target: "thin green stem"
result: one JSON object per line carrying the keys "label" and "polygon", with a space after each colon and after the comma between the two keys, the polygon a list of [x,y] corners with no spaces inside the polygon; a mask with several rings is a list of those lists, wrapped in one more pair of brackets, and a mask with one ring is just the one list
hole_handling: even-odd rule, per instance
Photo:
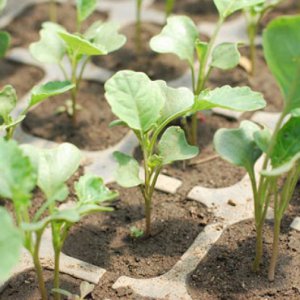
{"label": "thin green stem", "polygon": [[279,253],[279,241],[280,231],[281,219],[276,217],[275,216],[274,230],[273,243],[273,247],[271,260],[269,268],[268,277],[269,281],[274,281],[275,277],[275,273],[278,255]]}
{"label": "thin green stem", "polygon": [[168,18],[170,16],[173,11],[175,3],[175,0],[166,0],[165,10],[166,12],[166,18]]}
{"label": "thin green stem", "polygon": [[76,112],[77,106],[77,93],[78,89],[77,82],[77,66],[78,64],[76,55],[74,52],[72,59],[72,80],[71,78],[72,83],[76,86],[71,90],[72,110],[72,120],[73,126],[76,126],[77,120],[77,116]]}
{"label": "thin green stem", "polygon": [[141,50],[141,19],[142,1],[144,0],[136,0],[136,31],[135,42],[136,50],[137,54],[140,54]]}
{"label": "thin green stem", "polygon": [[250,55],[251,67],[251,71],[250,75],[253,76],[255,75],[256,65],[256,47],[255,40],[257,33],[257,28],[258,24],[256,23],[250,23],[248,26],[248,35],[249,39]]}
{"label": "thin green stem", "polygon": [[50,0],[49,9],[49,18],[51,22],[57,22],[57,12],[56,1],[54,0]]}
{"label": "thin green stem", "polygon": [[[59,289],[60,285],[60,256],[61,250],[59,246],[58,249],[55,249],[54,254],[54,284],[53,282],[54,289]],[[61,297],[60,293],[54,293],[54,300],[60,300],[61,298]]]}

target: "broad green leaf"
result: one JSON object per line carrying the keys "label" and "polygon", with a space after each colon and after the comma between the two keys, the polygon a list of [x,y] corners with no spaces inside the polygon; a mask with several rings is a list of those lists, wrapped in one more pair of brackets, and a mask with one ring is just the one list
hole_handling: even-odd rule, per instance
{"label": "broad green leaf", "polygon": [[290,119],[280,130],[277,135],[276,142],[275,146],[271,155],[271,161],[273,167],[277,167],[291,160],[294,156],[300,152],[300,117],[296,117]]}
{"label": "broad green leaf", "polygon": [[265,128],[261,130],[254,133],[254,139],[259,148],[265,153],[268,151],[268,147],[269,147],[271,141],[272,135],[271,131],[267,128],[265,126]]}
{"label": "broad green leaf", "polygon": [[43,63],[56,64],[60,63],[66,53],[66,48],[65,44],[58,35],[58,32],[62,32],[66,30],[57,24],[48,22],[42,24],[43,29],[40,32],[40,40],[31,44],[29,50],[32,56],[39,61]]}
{"label": "broad green leaf", "polygon": [[217,68],[224,70],[232,69],[238,65],[240,60],[240,54],[238,49],[238,45],[235,43],[223,43],[218,45],[213,49],[212,56],[211,66]]}
{"label": "broad green leaf", "polygon": [[7,0],[0,0],[0,12],[4,9],[7,3]]}
{"label": "broad green leaf", "polygon": [[10,36],[7,32],[3,31],[0,31],[0,58],[3,58],[5,56],[8,49],[10,45],[11,40]]}
{"label": "broad green leaf", "polygon": [[168,87],[166,83],[163,81],[156,81],[156,83],[160,86],[162,94],[163,94],[165,99],[165,103],[163,108],[161,112],[161,117],[159,121],[160,123],[164,121],[170,117],[181,112],[185,112],[188,108],[191,108],[191,110],[194,103],[194,96],[192,92],[187,88],[174,88]]}
{"label": "broad green leaf", "polygon": [[127,38],[123,35],[118,33],[119,27],[119,25],[114,22],[107,22],[103,23],[100,21],[98,21],[93,24],[90,27],[84,35],[86,39],[92,41],[93,45],[94,44],[101,49],[105,49],[106,54],[110,53],[117,50],[122,47],[125,43]]}
{"label": "broad green leaf", "polygon": [[77,54],[78,55],[85,55],[90,56],[103,55],[107,54],[107,50],[100,45],[98,45],[94,44],[80,36],[75,34],[71,34],[66,32],[59,32],[58,34],[64,41],[67,45],[67,46],[72,52]]}
{"label": "broad green leaf", "polygon": [[164,165],[180,160],[185,160],[190,159],[198,155],[199,151],[197,147],[189,145],[186,140],[184,131],[179,127],[172,126],[167,129],[162,136],[159,142],[158,147],[159,154],[162,158],[162,162]]}
{"label": "broad green leaf", "polygon": [[293,16],[288,17],[281,17],[276,19],[269,24],[263,35],[263,41],[264,53],[269,67],[279,84],[285,99],[285,108],[287,113],[296,108],[300,107],[300,44],[300,16]]}
{"label": "broad green leaf", "polygon": [[16,106],[17,100],[17,95],[15,89],[10,85],[6,85],[0,92],[0,115],[6,123],[8,121],[10,113],[11,113]]}
{"label": "broad green leaf", "polygon": [[239,111],[252,111],[264,108],[266,104],[262,94],[257,92],[252,91],[249,87],[237,87],[223,86],[223,87],[215,89],[211,91],[205,91],[201,93],[198,97],[194,106],[195,110],[205,110],[213,108],[218,107],[230,110]]}
{"label": "broad green leaf", "polygon": [[109,190],[105,185],[102,178],[95,176],[91,174],[85,174],[84,176],[80,177],[79,181],[75,183],[75,188],[76,194],[80,203],[99,203],[110,200],[114,199],[119,194],[117,193]]}
{"label": "broad green leaf", "polygon": [[256,5],[264,2],[266,0],[214,0],[214,2],[218,10],[221,17],[225,18],[237,11],[242,9]]}
{"label": "broad green leaf", "polygon": [[115,178],[118,184],[124,187],[132,187],[137,186],[143,183],[139,176],[139,165],[137,161],[133,158],[121,152],[116,151],[113,155],[115,159],[118,163],[118,167],[115,173]]}
{"label": "broad green leaf", "polygon": [[0,207],[0,255],[1,259],[0,262],[0,281],[4,281],[7,280],[13,267],[18,263],[20,255],[23,239],[21,233],[14,225],[11,217],[9,214],[4,208]]}
{"label": "broad green leaf", "polygon": [[164,105],[164,99],[159,85],[155,82],[151,81],[147,75],[143,73],[131,71],[119,71],[105,83],[105,96],[112,109],[113,113],[120,119],[126,123],[130,128],[144,132],[147,132],[156,122],[160,116],[160,112]]}
{"label": "broad green leaf", "polygon": [[85,203],[76,208],[77,212],[79,213],[81,217],[87,215],[94,213],[103,212],[112,212],[114,209],[108,206],[101,206],[97,204],[93,204]]}
{"label": "broad green leaf", "polygon": [[109,128],[111,128],[119,126],[123,126],[128,127],[128,125],[123,121],[118,119],[113,121],[109,124]]}
{"label": "broad green leaf", "polygon": [[0,193],[1,197],[9,199],[14,199],[16,205],[27,205],[30,198],[30,193],[34,188],[36,184],[36,173],[31,163],[29,158],[25,156],[15,141],[5,141],[4,139],[0,139]]}
{"label": "broad green leaf", "polygon": [[35,105],[52,96],[58,95],[66,92],[74,88],[76,86],[69,81],[53,81],[47,83],[43,85],[34,87],[31,92],[30,107],[34,106]]}
{"label": "broad green leaf", "polygon": [[199,38],[199,34],[196,26],[193,21],[189,18],[185,16],[172,16],[167,19],[167,23],[160,34],[152,38],[150,42],[150,47],[155,51],[161,53],[172,53],[178,56],[180,59],[188,61],[190,65],[194,65],[195,45],[196,42]]}
{"label": "broad green leaf", "polygon": [[261,129],[255,124],[249,121],[243,121],[238,129],[221,129],[217,131],[214,137],[214,146],[218,154],[224,159],[235,165],[243,167],[249,172],[252,172],[255,163],[258,159],[261,156],[262,152],[257,145],[254,139],[254,134]]}
{"label": "broad green leaf", "polygon": [[80,215],[76,209],[75,208],[72,208],[68,209],[58,210],[50,216],[51,221],[63,221],[71,223],[75,223],[79,221],[80,219]]}
{"label": "broad green leaf", "polygon": [[77,12],[77,18],[80,23],[87,19],[95,10],[97,6],[97,0],[76,0]]}
{"label": "broad green leaf", "polygon": [[61,200],[61,194],[65,195],[65,191],[67,190],[65,183],[75,172],[78,168],[80,163],[81,158],[81,154],[78,148],[71,144],[65,143],[53,149],[39,151],[39,162],[38,181],[38,185],[44,193],[48,199]]}

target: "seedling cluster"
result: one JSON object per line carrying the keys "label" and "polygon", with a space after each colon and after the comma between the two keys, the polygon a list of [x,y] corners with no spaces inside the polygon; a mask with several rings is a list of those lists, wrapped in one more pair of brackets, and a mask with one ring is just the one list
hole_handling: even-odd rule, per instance
{"label": "seedling cluster", "polygon": [[[119,195],[105,186],[103,179],[91,174],[84,174],[74,182],[74,176],[78,175],[82,154],[75,145],[63,143],[52,149],[40,149],[31,145],[19,145],[14,139],[15,130],[26,117],[28,112],[53,96],[70,92],[71,99],[57,109],[71,117],[73,126],[77,126],[76,115],[81,108],[78,104],[78,94],[85,70],[93,56],[103,56],[119,49],[126,43],[126,37],[118,32],[119,26],[111,22],[96,21],[87,30],[82,31],[82,23],[93,14],[98,4],[96,0],[76,0],[76,32],[71,33],[57,22],[56,0],[50,0],[49,5],[49,20],[41,25],[40,39],[30,45],[29,51],[39,63],[55,65],[61,72],[62,81],[54,81],[35,86],[29,94],[28,104],[21,113],[17,113],[18,101],[17,92],[10,84],[0,88],[0,197],[12,203],[11,211],[0,206],[0,281],[7,280],[18,262],[23,248],[32,256],[42,300],[50,299],[46,288],[40,256],[41,244],[45,235],[50,233],[54,257],[53,294],[55,300],[60,300],[62,294],[71,299],[85,299],[95,286],[82,282],[78,296],[60,287],[60,258],[63,246],[71,228],[86,216],[95,213],[109,213],[113,210],[109,204]],[[152,237],[152,211],[156,185],[164,168],[176,161],[190,160],[199,154],[198,139],[198,113],[216,108],[220,108],[232,111],[249,112],[263,109],[266,105],[263,95],[246,86],[234,87],[227,85],[211,89],[209,83],[213,68],[228,70],[237,67],[240,61],[239,44],[229,41],[218,45],[217,38],[224,23],[232,14],[242,11],[247,16],[252,73],[255,77],[255,40],[261,20],[265,13],[279,4],[280,0],[213,0],[219,14],[214,32],[207,42],[201,39],[197,25],[188,17],[171,15],[176,1],[166,0],[166,23],[159,34],[151,39],[150,46],[157,53],[171,53],[187,63],[191,73],[191,89],[184,87],[173,88],[163,80],[152,81],[147,74],[130,70],[120,70],[111,76],[104,85],[106,99],[117,120],[112,122],[110,127],[125,126],[137,137],[142,155],[141,162],[128,154],[117,151],[113,154],[118,166],[115,172],[115,179],[120,186],[127,188],[139,187],[144,202],[145,228],[132,227],[128,234],[138,242],[142,237],[148,239]],[[214,137],[215,150],[224,159],[235,165],[245,168],[252,184],[256,233],[256,255],[253,266],[255,272],[259,271],[263,255],[263,231],[268,210],[272,209],[274,213],[274,229],[273,250],[269,271],[269,280],[274,281],[279,248],[281,222],[291,200],[300,176],[300,34],[300,16],[283,16],[272,21],[263,32],[263,50],[269,68],[278,83],[284,99],[284,107],[274,130],[247,120],[241,122],[239,128],[218,130]],[[136,4],[136,38],[137,56],[141,48],[142,0],[134,0]],[[11,42],[8,32],[0,31],[0,59],[4,58]],[[42,204],[34,211],[37,189],[43,194]],[[0,0],[0,12],[5,8],[6,0]]]}

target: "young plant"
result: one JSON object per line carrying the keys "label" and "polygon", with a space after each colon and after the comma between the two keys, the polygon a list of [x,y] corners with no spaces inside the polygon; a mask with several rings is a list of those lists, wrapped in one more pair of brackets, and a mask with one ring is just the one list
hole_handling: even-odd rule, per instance
{"label": "young plant", "polygon": [[143,180],[139,175],[140,170],[138,162],[134,158],[120,152],[115,152],[114,156],[119,164],[116,174],[116,180],[122,187],[129,187],[140,186],[145,204],[146,226],[145,232],[146,236],[150,236],[152,198],[158,177],[163,167],[175,161],[190,159],[198,154],[198,148],[187,144],[184,132],[179,126],[168,127],[171,122],[178,118],[197,111],[218,107],[243,111],[259,109],[266,106],[261,94],[253,92],[248,88],[232,88],[227,86],[211,91],[206,91],[200,94],[195,100],[192,92],[186,88],[175,89],[170,87],[163,81],[151,81],[146,74],[132,71],[120,71],[107,81],[105,85],[105,96],[112,109],[113,113],[120,119],[112,124],[127,126],[134,132],[140,144],[143,154]]}
{"label": "young plant", "polygon": [[[48,299],[39,253],[43,235],[48,225],[51,227],[54,256],[54,288],[59,290],[59,260],[62,247],[71,227],[84,216],[96,212],[112,211],[102,203],[115,197],[116,193],[109,191],[104,185],[102,179],[91,175],[83,175],[75,185],[75,202],[60,210],[55,203],[65,201],[69,193],[68,187],[65,182],[74,174],[78,167],[81,159],[80,151],[74,146],[70,144],[63,144],[51,150],[40,150],[30,145],[19,147],[15,141],[5,141],[3,138],[0,142],[0,195],[5,199],[9,199],[13,202],[14,212],[16,219],[16,227],[12,227],[11,220],[8,222],[8,213],[1,211],[5,218],[0,220],[2,227],[7,234],[11,232],[13,240],[4,247],[0,247],[2,258],[7,257],[8,261],[1,260],[1,271],[7,277],[10,270],[17,261],[20,248],[22,244],[32,257],[38,280],[42,300]],[[37,185],[44,194],[46,200],[32,217],[29,213],[32,204],[32,197],[31,193]],[[54,299],[60,299],[60,294],[56,293]],[[11,237],[4,234],[7,240]],[[1,239],[1,243],[6,241]]]}
{"label": "young plant", "polygon": [[80,295],[73,294],[65,290],[61,289],[53,289],[52,292],[58,293],[67,297],[68,300],[85,300],[88,295],[92,292],[95,286],[96,285],[90,284],[87,282],[83,281],[80,285]]}
{"label": "young plant", "polygon": [[[281,17],[271,22],[263,34],[263,43],[265,56],[269,67],[280,87],[284,98],[284,108],[272,134],[267,128],[261,128],[252,122],[244,121],[238,129],[222,129],[217,132],[214,138],[215,149],[224,159],[236,165],[244,167],[247,171],[251,180],[253,192],[256,230],[256,257],[254,263],[254,271],[259,270],[263,252],[263,227],[265,222],[267,210],[272,200],[274,204],[274,228],[273,251],[268,276],[270,281],[274,281],[276,263],[278,255],[278,250],[281,221],[291,199],[300,175],[300,144],[299,140],[300,128],[300,89],[299,85],[300,77],[300,37],[299,33],[300,23],[300,17]],[[255,174],[254,164],[263,153],[265,153],[259,179]]]}
{"label": "young plant", "polygon": [[[0,59],[4,57],[5,56],[8,49],[10,45],[11,39],[9,34],[5,31],[0,31]],[[5,0],[0,0],[0,14],[6,5],[7,1]]]}
{"label": "young plant", "polygon": [[250,51],[251,70],[250,74],[253,75],[255,74],[256,58],[256,49],[255,38],[256,38],[260,23],[265,14],[276,7],[277,5],[283,1],[284,0],[264,0],[264,2],[253,6],[248,7],[244,9],[244,14],[246,18],[247,22],[247,32],[249,41]]}
{"label": "young plant", "polygon": [[6,85],[0,92],[0,132],[3,131],[5,132],[5,139],[8,140],[12,139],[15,131],[18,125],[25,119],[28,112],[31,109],[36,105],[49,98],[49,97],[64,93],[64,92],[68,91],[75,86],[68,81],[59,82],[61,81],[56,81],[54,82],[50,82],[40,86],[37,86],[32,89],[30,99],[27,106],[18,116],[14,118],[12,113],[16,107],[17,103],[17,95],[15,89],[10,85]]}
{"label": "young plant", "polygon": [[[121,48],[126,40],[125,36],[119,34],[117,25],[112,22],[104,22],[98,21],[94,23],[83,33],[79,33],[83,21],[87,19],[94,10],[96,6],[96,0],[90,1],[77,0],[77,28],[78,32],[72,34],[67,32],[65,28],[57,24],[49,22],[43,23],[40,33],[40,40],[30,45],[30,51],[33,57],[42,63],[51,64],[56,64],[60,69],[65,79],[70,81],[75,85],[71,92],[71,107],[68,107],[64,110],[72,116],[73,125],[76,125],[76,115],[77,111],[80,107],[77,103],[77,96],[85,69],[92,56],[97,56],[106,55]],[[63,60],[66,55],[69,67],[71,70],[71,75],[67,71],[65,61]]]}
{"label": "young plant", "polygon": [[[213,0],[219,12],[219,19],[217,23],[213,34],[208,42],[202,42],[199,37],[199,33],[196,25],[191,19],[185,16],[175,16],[167,18],[167,23],[160,34],[152,38],[150,42],[150,47],[155,51],[159,53],[172,53],[178,56],[181,60],[185,60],[188,64],[191,71],[193,94],[197,96],[204,91],[211,72],[213,68],[218,68],[224,70],[232,69],[239,64],[240,56],[237,44],[228,42],[216,45],[215,42],[221,28],[226,19],[232,14],[237,11],[262,2],[265,0],[247,0],[243,1],[229,0]],[[188,136],[188,140],[195,145],[197,144],[197,128],[198,122],[196,113],[194,114],[190,125],[184,120],[185,125]],[[196,75],[197,65],[200,67]]]}

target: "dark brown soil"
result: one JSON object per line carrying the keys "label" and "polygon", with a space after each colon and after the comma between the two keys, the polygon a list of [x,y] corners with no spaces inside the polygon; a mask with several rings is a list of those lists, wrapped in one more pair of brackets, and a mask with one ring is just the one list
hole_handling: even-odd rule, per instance
{"label": "dark brown soil", "polygon": [[[19,16],[14,19],[5,29],[12,35],[12,47],[28,47],[30,43],[39,40],[39,31],[43,22],[49,21],[49,4],[44,3],[30,6]],[[68,31],[72,32],[76,32],[76,11],[75,6],[70,3],[64,4],[57,4],[57,23],[65,27]],[[85,30],[90,25],[94,22],[98,20],[104,20],[108,17],[105,13],[96,12],[86,20],[83,25],[81,30]]]}
{"label": "dark brown soil", "polygon": [[[41,300],[40,294],[38,289],[38,285],[34,269],[26,272],[22,273],[10,280],[7,286],[4,290],[0,295],[0,300]],[[61,274],[60,278],[61,282],[61,288],[72,293],[79,295],[79,288],[81,281],[65,274]],[[53,271],[44,270],[44,276],[48,292],[50,296],[50,294],[53,287]],[[66,297],[62,296],[62,299],[66,299]],[[51,296],[50,299],[54,299]],[[91,299],[90,297],[87,299]]]}
{"label": "dark brown soil", "polygon": [[28,132],[36,136],[40,137],[60,143],[65,142],[73,143],[81,149],[88,150],[98,150],[105,149],[110,146],[114,145],[122,139],[127,132],[127,128],[108,128],[109,123],[116,119],[104,97],[104,93],[103,84],[95,82],[82,81],[78,95],[78,103],[82,106],[81,110],[77,111],[77,125],[73,126],[71,118],[65,113],[57,114],[56,111],[58,107],[64,105],[70,94],[67,94],[58,96],[44,102],[29,113],[27,118],[23,122],[23,129]]}
{"label": "dark brown soil", "polygon": [[127,69],[144,72],[152,79],[158,79],[169,80],[177,78],[184,73],[187,68],[187,63],[180,61],[174,54],[158,54],[151,50],[149,46],[149,42],[152,37],[160,33],[161,29],[161,26],[151,23],[143,23],[141,27],[141,38],[139,51],[136,47],[136,32],[134,23],[125,27],[120,31],[127,36],[127,42],[121,49],[107,56],[101,57],[95,57],[93,61],[98,65],[109,70],[117,71]]}
{"label": "dark brown soil", "polygon": [[251,271],[251,267],[255,253],[255,226],[252,220],[245,221],[228,228],[223,234],[215,246],[210,250],[208,254],[191,275],[189,283],[189,291],[193,299],[200,299],[215,300],[220,299],[244,300],[248,299],[263,300],[267,299],[284,300],[300,300],[300,234],[289,227],[294,217],[299,215],[300,193],[299,185],[282,223],[280,242],[280,254],[277,267],[275,282],[271,283],[267,280],[267,276],[269,261],[271,255],[273,234],[272,223],[268,222],[265,228],[265,236],[264,247],[265,253],[260,273],[256,274]]}
{"label": "dark brown soil", "polygon": [[[267,107],[263,110],[270,112],[278,112],[282,110],[283,106],[283,99],[279,88],[274,78],[269,70],[263,55],[263,51],[260,47],[257,50],[256,70],[254,76],[250,76],[245,70],[240,67],[227,71],[223,71],[218,69],[214,69],[212,73],[208,84],[212,87],[216,87],[225,85],[229,85],[233,87],[238,86],[249,86],[255,91],[261,92],[267,102]],[[248,48],[240,48],[240,51],[243,56],[248,57]]]}
{"label": "dark brown soil", "polygon": [[261,30],[265,27],[266,27],[269,22],[277,17],[284,15],[292,15],[299,14],[300,12],[300,5],[299,0],[286,0],[284,1],[274,9],[269,11],[263,18],[261,22]]}
{"label": "dark brown soil", "polygon": [[[154,193],[152,217],[152,235],[148,238],[133,239],[130,235],[130,228],[134,226],[144,230],[144,212],[142,195],[138,187],[129,189],[119,189],[120,195],[120,199],[113,204],[115,211],[111,213],[92,215],[87,217],[70,231],[70,235],[65,244],[63,252],[71,256],[102,267],[118,275],[126,275],[138,278],[147,278],[161,275],[170,270],[192,243],[196,237],[210,220],[210,215],[202,205],[196,202],[187,200],[181,193],[174,195],[166,194],[158,191]],[[112,189],[118,189],[113,184]]]}
{"label": "dark brown soil", "polygon": [[[8,60],[0,60],[0,89],[2,89],[5,85],[9,84],[13,86],[16,90],[17,94],[19,98],[23,97],[26,93],[30,91],[32,87],[38,83],[42,79],[44,75],[43,71],[36,67],[23,64],[15,62]],[[26,80],[23,79],[26,78]]]}

